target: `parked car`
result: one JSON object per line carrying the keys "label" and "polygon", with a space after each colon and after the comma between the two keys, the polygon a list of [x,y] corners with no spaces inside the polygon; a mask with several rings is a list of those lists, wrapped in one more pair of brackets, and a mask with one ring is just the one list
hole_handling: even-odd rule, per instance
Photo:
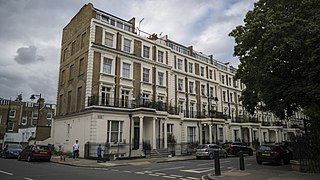
{"label": "parked car", "polygon": [[253,156],[253,150],[252,148],[248,146],[243,143],[239,142],[236,142],[232,143],[225,143],[223,144],[223,148],[227,150],[228,155],[232,155],[239,156],[240,150],[241,152],[242,150],[243,154],[248,154],[249,156]]}
{"label": "parked car", "polygon": [[17,158],[21,152],[22,150],[22,146],[19,144],[12,143],[8,143],[7,145],[6,143],[2,150],[1,155],[4,158]]}
{"label": "parked car", "polygon": [[258,164],[262,164],[264,162],[269,162],[276,163],[281,165],[285,164],[289,164],[292,157],[291,151],[287,149],[284,145],[261,145],[257,151],[256,154],[256,160]]}
{"label": "parked car", "polygon": [[41,160],[50,161],[52,154],[51,150],[50,150],[49,146],[43,145],[30,145],[26,147],[22,150],[22,151],[18,157],[18,160],[26,160],[30,162],[31,161],[37,160]]}
{"label": "parked car", "polygon": [[222,157],[226,158],[227,156],[227,151],[216,144],[205,144],[203,145],[199,145],[196,149],[196,158],[199,159],[202,157],[206,157],[212,159],[214,158],[214,154],[216,150],[217,151],[219,152],[219,156]]}

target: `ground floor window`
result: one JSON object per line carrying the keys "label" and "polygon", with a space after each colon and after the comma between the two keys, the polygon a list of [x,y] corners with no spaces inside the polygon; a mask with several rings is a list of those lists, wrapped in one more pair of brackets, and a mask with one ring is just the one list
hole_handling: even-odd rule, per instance
{"label": "ground floor window", "polygon": [[194,127],[188,127],[187,130],[187,142],[190,143],[194,143],[196,139],[195,135],[197,134],[195,132],[196,128]]}
{"label": "ground floor window", "polygon": [[121,121],[108,121],[107,134],[107,141],[110,142],[116,143],[119,142],[123,142],[123,122]]}

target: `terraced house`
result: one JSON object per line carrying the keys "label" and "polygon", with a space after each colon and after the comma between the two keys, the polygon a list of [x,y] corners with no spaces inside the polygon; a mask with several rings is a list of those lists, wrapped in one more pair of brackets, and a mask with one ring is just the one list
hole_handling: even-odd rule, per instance
{"label": "terraced house", "polygon": [[74,141],[79,139],[80,147],[80,156],[95,156],[95,149],[90,144],[107,143],[108,153],[118,156],[144,156],[147,148],[157,152],[163,150],[178,154],[191,153],[195,144],[242,141],[251,145],[255,142],[279,142],[286,140],[300,132],[299,126],[303,117],[302,113],[297,113],[295,117],[285,122],[279,121],[273,114],[258,111],[252,116],[246,112],[240,101],[241,91],[245,88],[241,81],[233,79],[236,69],[229,64],[220,62],[211,55],[206,55],[194,50],[192,46],[185,46],[173,41],[166,36],[159,37],[155,34],[145,34],[135,27],[135,18],[125,20],[95,8],[90,3],[83,6],[79,12],[73,17],[63,30],[58,90],[57,95],[57,114],[54,125],[54,144],[64,151],[71,151]]}

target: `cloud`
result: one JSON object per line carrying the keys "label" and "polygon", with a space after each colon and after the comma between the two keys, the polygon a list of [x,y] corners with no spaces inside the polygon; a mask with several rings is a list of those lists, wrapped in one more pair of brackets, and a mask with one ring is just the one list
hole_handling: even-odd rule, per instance
{"label": "cloud", "polygon": [[14,59],[18,64],[22,64],[23,65],[33,63],[39,61],[44,61],[44,57],[37,54],[37,48],[34,46],[31,46],[27,47],[22,47],[17,50],[17,57],[16,55]]}
{"label": "cloud", "polygon": [[[0,98],[5,98],[14,97],[22,92],[25,100],[29,100],[30,94],[37,94],[41,93],[48,103],[56,103],[57,87],[60,57],[61,51],[62,30],[79,11],[83,5],[89,2],[86,0],[31,0],[9,0],[11,1],[0,0],[0,42],[5,42],[0,44]],[[141,19],[145,18],[141,25],[141,29],[149,33],[155,33],[164,35],[168,35],[169,39],[186,46],[193,46],[194,50],[204,53],[208,55],[212,54],[217,60],[224,62],[230,62],[235,66],[240,63],[233,55],[234,38],[228,36],[229,32],[238,25],[243,24],[243,20],[245,13],[253,7],[254,0],[138,0],[108,0],[108,2],[97,0],[91,0],[95,8],[99,9],[126,20],[136,17],[136,27]]]}

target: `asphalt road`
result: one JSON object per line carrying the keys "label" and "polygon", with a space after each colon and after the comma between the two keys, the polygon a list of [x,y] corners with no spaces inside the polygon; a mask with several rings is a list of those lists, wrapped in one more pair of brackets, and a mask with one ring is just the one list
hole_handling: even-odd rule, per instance
{"label": "asphalt road", "polygon": [[[98,180],[103,179],[118,180],[131,179],[129,180],[168,179],[192,180],[200,179],[209,173],[214,172],[214,160],[205,159],[197,160],[181,161],[162,163],[156,163],[152,164],[140,162],[132,165],[133,166],[121,166],[105,168],[84,168],[69,166],[47,162],[32,162],[18,161],[15,159],[4,159],[0,158],[0,180],[19,180],[23,179],[28,180],[81,180]],[[285,171],[290,171],[290,165],[280,166],[269,164],[257,165],[254,156],[245,156],[245,169],[262,170],[266,173],[275,173],[280,170]],[[220,161],[222,172],[231,172],[239,169],[239,157],[228,157]]]}

